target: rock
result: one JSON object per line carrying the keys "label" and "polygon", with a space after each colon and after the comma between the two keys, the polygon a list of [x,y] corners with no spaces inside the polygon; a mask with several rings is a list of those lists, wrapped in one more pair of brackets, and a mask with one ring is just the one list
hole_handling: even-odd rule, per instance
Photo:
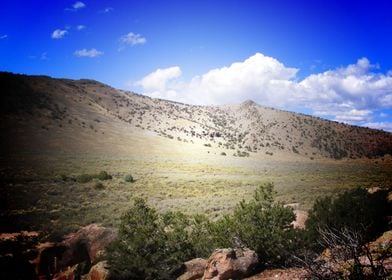
{"label": "rock", "polygon": [[277,279],[282,280],[298,280],[307,279],[307,272],[305,269],[301,268],[290,268],[286,269],[278,269],[266,270],[249,278],[245,278],[248,280],[273,280]]}
{"label": "rock", "polygon": [[107,263],[106,261],[102,261],[92,266],[85,280],[107,280],[109,277],[109,272],[107,268]]}
{"label": "rock", "polygon": [[199,258],[198,258],[190,260],[184,263],[184,269],[185,273],[184,273],[176,279],[179,280],[192,280],[201,279],[203,276],[206,267],[207,261],[203,259]]}
{"label": "rock", "polygon": [[242,249],[233,250],[235,249],[216,249],[210,257],[207,262],[206,268],[202,280],[221,280],[241,278],[254,274],[257,268],[258,264],[258,258],[257,254],[253,251],[248,249],[240,250]]}
{"label": "rock", "polygon": [[102,254],[105,247],[113,241],[116,237],[116,233],[112,230],[101,226],[97,224],[92,224],[81,228],[77,232],[67,235],[61,243],[61,245],[67,248],[62,257],[61,264],[64,266],[69,266],[86,261],[93,263],[96,259],[96,258]]}
{"label": "rock", "polygon": [[292,222],[293,227],[295,228],[304,229],[305,227],[306,220],[308,219],[308,215],[307,211],[299,210],[294,210],[294,215],[295,213],[296,217],[295,221]]}

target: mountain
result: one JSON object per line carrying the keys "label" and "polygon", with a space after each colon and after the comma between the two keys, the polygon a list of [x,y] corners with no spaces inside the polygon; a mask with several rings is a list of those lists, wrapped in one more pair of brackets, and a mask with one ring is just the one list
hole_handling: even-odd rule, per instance
{"label": "mountain", "polygon": [[57,79],[44,76],[30,76],[1,72],[0,76],[1,98],[0,102],[1,114],[1,154],[8,155],[19,153],[104,153],[108,152],[127,153],[131,149],[141,152],[140,147],[146,146],[144,152],[150,149],[160,149],[161,142],[167,143],[166,150],[174,145],[193,144],[204,148],[213,147],[230,156],[277,155],[296,155],[312,158],[351,158],[374,157],[392,154],[392,133],[349,125],[300,114],[264,107],[250,100],[234,105],[212,106],[197,106],[152,98],[126,91],[116,89],[96,81],[83,79],[79,80]]}

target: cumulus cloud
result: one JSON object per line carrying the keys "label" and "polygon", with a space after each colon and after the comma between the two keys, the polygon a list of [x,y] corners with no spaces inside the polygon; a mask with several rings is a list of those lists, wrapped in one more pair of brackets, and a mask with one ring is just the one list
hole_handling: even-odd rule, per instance
{"label": "cumulus cloud", "polygon": [[76,50],[74,53],[75,56],[80,57],[89,57],[91,58],[98,57],[104,54],[103,52],[99,51],[94,48],[93,48],[89,50],[86,49]]}
{"label": "cumulus cloud", "polygon": [[64,36],[69,32],[66,30],[57,29],[53,31],[51,37],[53,39],[60,39],[64,37]]}
{"label": "cumulus cloud", "polygon": [[149,74],[142,79],[136,82],[136,85],[141,87],[147,91],[148,91],[151,96],[162,97],[161,95],[164,91],[166,97],[170,96],[172,100],[176,96],[172,96],[176,92],[170,88],[175,85],[170,85],[169,83],[177,78],[181,76],[182,73],[180,68],[177,66],[163,69],[159,69]]}
{"label": "cumulus cloud", "polygon": [[368,124],[381,127],[383,123],[377,123],[373,120],[379,116],[378,109],[392,109],[392,71],[385,74],[374,71],[378,66],[371,64],[367,58],[361,58],[354,64],[316,74],[311,75],[299,81],[297,75],[299,69],[286,66],[274,58],[257,53],[243,61],[234,63],[225,67],[213,69],[204,74],[193,77],[189,82],[181,79],[181,70],[179,66],[156,70],[135,83],[145,94],[156,97],[194,104],[217,104],[239,103],[247,99],[252,99],[261,104],[282,109],[293,110],[300,108],[306,108],[316,115],[331,118],[337,121],[362,125]]}
{"label": "cumulus cloud", "polygon": [[372,112],[380,108],[392,108],[392,76],[373,72],[371,71],[378,66],[370,64],[369,60],[365,58],[361,58],[354,64],[317,74],[311,75],[299,83],[302,95],[306,95],[305,100],[311,104],[311,108],[319,115],[335,115],[337,120],[348,122],[353,121],[367,121]]}
{"label": "cumulus cloud", "polygon": [[86,28],[86,26],[84,25],[79,25],[75,28],[79,31],[80,31]]}
{"label": "cumulus cloud", "polygon": [[136,34],[132,32],[128,32],[130,33],[124,35],[120,37],[120,42],[122,45],[123,46],[119,49],[121,50],[123,49],[125,45],[129,45],[133,46],[138,45],[142,45],[146,43],[146,38],[139,34]]}

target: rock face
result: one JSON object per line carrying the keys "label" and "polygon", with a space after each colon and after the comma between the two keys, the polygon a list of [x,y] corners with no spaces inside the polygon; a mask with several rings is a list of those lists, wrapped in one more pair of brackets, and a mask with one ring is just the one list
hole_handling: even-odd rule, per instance
{"label": "rock face", "polygon": [[104,249],[116,236],[114,231],[96,224],[92,224],[81,228],[77,232],[67,235],[63,241],[59,243],[45,242],[47,243],[40,243],[32,250],[36,252],[36,257],[29,262],[34,266],[36,275],[40,278],[45,279],[52,279],[65,280],[78,279],[82,275],[88,273],[92,263],[96,261],[97,257],[102,253]]}
{"label": "rock face", "polygon": [[67,248],[63,255],[63,260],[62,260],[65,265],[70,265],[73,263],[79,263],[85,261],[95,262],[96,258],[101,255],[105,247],[110,243],[116,238],[116,234],[110,229],[101,226],[97,224],[91,224],[81,228],[77,232],[67,235],[61,243],[61,245]]}
{"label": "rock face", "polygon": [[235,249],[216,249],[210,257],[207,262],[206,268],[202,280],[219,280],[234,279],[243,278],[250,275],[254,274],[258,264],[258,258],[257,254],[253,251],[248,249],[240,250],[242,249],[233,250]]}
{"label": "rock face", "polygon": [[106,261],[102,261],[92,266],[85,280],[107,280],[109,276],[109,272],[107,268],[107,263]]}
{"label": "rock face", "polygon": [[207,264],[206,260],[200,258],[196,258],[196,259],[191,260],[184,263],[184,267],[185,273],[184,273],[176,279],[178,280],[192,280],[201,279],[204,274],[205,269]]}

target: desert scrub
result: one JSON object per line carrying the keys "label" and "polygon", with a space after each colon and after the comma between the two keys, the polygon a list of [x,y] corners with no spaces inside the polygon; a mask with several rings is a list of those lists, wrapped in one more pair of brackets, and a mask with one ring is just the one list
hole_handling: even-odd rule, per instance
{"label": "desert scrub", "polygon": [[93,178],[93,176],[88,174],[80,174],[82,175],[78,175],[76,178],[76,181],[79,183],[86,183],[90,182]]}
{"label": "desert scrub", "polygon": [[134,182],[134,179],[132,175],[129,174],[125,176],[125,179],[124,177],[125,182],[129,182],[130,183]]}
{"label": "desert scrub", "polygon": [[112,175],[108,174],[106,171],[102,171],[95,177],[98,179],[103,181],[104,180],[110,180],[112,179]]}

